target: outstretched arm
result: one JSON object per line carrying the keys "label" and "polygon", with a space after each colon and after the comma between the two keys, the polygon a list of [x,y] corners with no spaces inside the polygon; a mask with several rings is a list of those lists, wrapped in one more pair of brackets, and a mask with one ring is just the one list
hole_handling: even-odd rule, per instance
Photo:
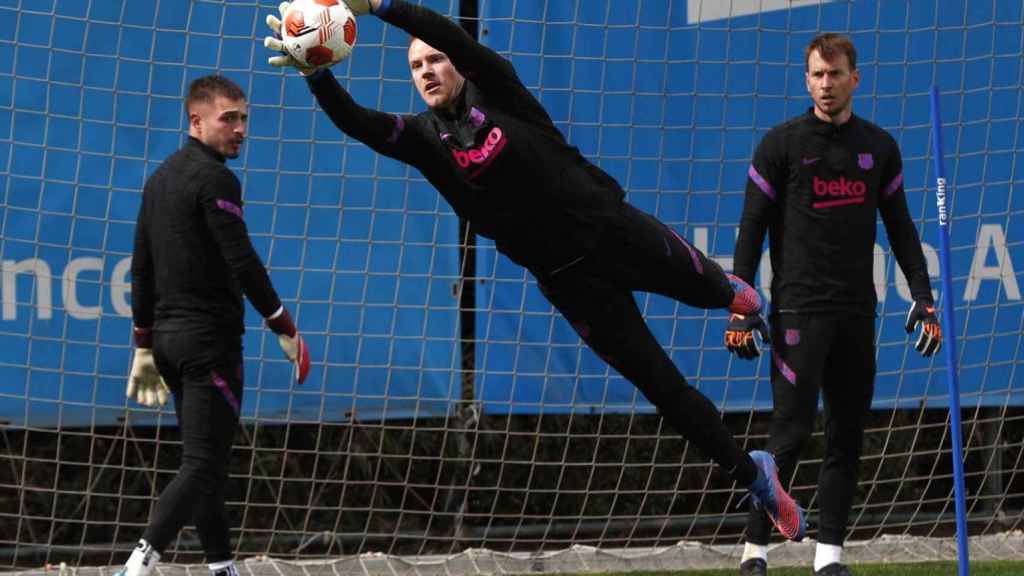
{"label": "outstretched arm", "polygon": [[458,72],[467,79],[493,103],[499,104],[507,111],[546,129],[562,138],[541,104],[520,80],[512,64],[493,50],[477,41],[450,19],[427,8],[400,0],[378,0],[374,13],[385,21],[404,30],[434,48],[446,54]]}
{"label": "outstretched arm", "polygon": [[400,0],[376,0],[377,6],[373,7],[374,13],[384,21],[400,28],[438,50],[446,54],[460,74],[486,88],[488,84],[512,82],[517,85],[521,84],[510,62],[476,40],[450,19],[427,8]]}
{"label": "outstretched arm", "polygon": [[405,152],[406,146],[415,136],[416,130],[407,130],[416,120],[411,116],[405,117],[398,115],[386,113],[360,106],[337,81],[329,69],[322,69],[306,77],[308,83],[320,106],[336,126],[347,135],[366,144],[377,152],[414,165],[414,155]]}

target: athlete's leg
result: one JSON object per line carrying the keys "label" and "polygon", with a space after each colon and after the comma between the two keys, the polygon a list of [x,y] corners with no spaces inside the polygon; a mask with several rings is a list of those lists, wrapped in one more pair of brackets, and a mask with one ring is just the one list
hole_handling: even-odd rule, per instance
{"label": "athlete's leg", "polygon": [[718,410],[706,397],[689,384],[649,330],[631,293],[602,279],[571,273],[562,273],[553,278],[540,280],[540,289],[570,323],[588,346],[639,389],[674,429],[699,448],[743,486],[749,486],[754,480],[758,472],[749,456],[743,452],[722,421]]}
{"label": "athlete's leg", "polygon": [[708,309],[728,308],[733,301],[736,292],[729,278],[719,265],[658,219],[626,203],[623,207],[619,217],[609,226],[594,252],[580,263],[589,274],[602,277],[623,288],[660,294],[697,308]]}
{"label": "athlete's leg", "polygon": [[224,338],[204,337],[195,334],[174,333],[156,335],[154,346],[158,368],[162,374],[174,374],[175,378],[168,384],[172,391],[183,445],[182,461],[177,475],[161,494],[143,538],[161,553],[187,522],[194,521],[209,562],[217,562],[230,559],[229,525],[224,503],[224,488],[227,478],[227,466],[238,421],[242,389],[240,376],[241,352],[237,336]]}
{"label": "athlete's leg", "polygon": [[[789,487],[801,453],[812,433],[817,409],[819,389],[824,372],[831,339],[830,324],[817,317],[790,315],[777,315],[771,322],[773,344],[771,378],[773,394],[773,409],[767,450],[775,455],[780,478],[784,486]],[[752,509],[748,519],[746,541],[764,546],[769,542],[771,523],[762,511]]]}
{"label": "athlete's leg", "polygon": [[875,355],[875,327],[874,318],[836,318],[836,329],[840,339],[831,356],[829,376],[822,384],[824,412],[825,453],[820,473],[818,490],[820,503],[819,538],[820,543],[842,546],[847,532],[849,516],[855,494],[864,433],[873,395],[876,368]]}

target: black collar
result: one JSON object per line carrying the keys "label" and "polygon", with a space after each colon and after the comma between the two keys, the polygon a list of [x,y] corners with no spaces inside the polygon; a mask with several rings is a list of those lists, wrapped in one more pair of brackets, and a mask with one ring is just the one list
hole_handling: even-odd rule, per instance
{"label": "black collar", "polygon": [[199,151],[205,155],[223,164],[226,162],[226,157],[204,143],[192,136],[190,136],[186,146],[191,147]]}
{"label": "black collar", "polygon": [[809,125],[813,131],[818,133],[828,135],[845,133],[858,123],[859,119],[856,115],[852,113],[847,121],[839,125],[825,121],[816,116],[814,112],[814,107],[809,107],[805,116],[805,120]]}

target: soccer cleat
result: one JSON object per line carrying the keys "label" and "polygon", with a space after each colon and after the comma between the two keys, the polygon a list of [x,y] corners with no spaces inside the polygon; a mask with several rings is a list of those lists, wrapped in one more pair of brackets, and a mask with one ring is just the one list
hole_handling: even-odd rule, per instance
{"label": "soccer cleat", "polygon": [[752,286],[742,279],[730,273],[725,273],[734,292],[734,296],[732,301],[728,307],[729,313],[743,315],[743,316],[760,314],[762,307],[762,300],[759,294]]}
{"label": "soccer cleat", "polygon": [[240,576],[234,563],[230,562],[225,566],[215,569],[211,569],[209,573],[212,576]]}
{"label": "soccer cleat", "polygon": [[849,569],[844,565],[840,563],[832,563],[825,566],[821,569],[814,572],[814,576],[853,576]]}
{"label": "soccer cleat", "polygon": [[745,561],[740,564],[740,576],[767,576],[767,562],[761,558],[752,558]]}
{"label": "soccer cleat", "polygon": [[754,507],[762,507],[772,522],[786,538],[795,541],[799,541],[803,539],[806,533],[806,519],[803,511],[795,501],[783,488],[778,478],[777,469],[774,458],[770,453],[763,451],[751,451],[750,455],[758,469],[758,477],[750,487]]}
{"label": "soccer cleat", "polygon": [[146,540],[140,539],[125,565],[122,569],[114,573],[114,576],[149,576],[155,566],[159,560],[160,556]]}

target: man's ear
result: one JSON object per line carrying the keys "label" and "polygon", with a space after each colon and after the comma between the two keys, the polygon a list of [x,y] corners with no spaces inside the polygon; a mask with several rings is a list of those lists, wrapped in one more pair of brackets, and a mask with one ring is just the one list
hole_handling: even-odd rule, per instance
{"label": "man's ear", "polygon": [[194,112],[189,112],[189,126],[192,130],[197,132],[197,133],[201,131],[201,116]]}

